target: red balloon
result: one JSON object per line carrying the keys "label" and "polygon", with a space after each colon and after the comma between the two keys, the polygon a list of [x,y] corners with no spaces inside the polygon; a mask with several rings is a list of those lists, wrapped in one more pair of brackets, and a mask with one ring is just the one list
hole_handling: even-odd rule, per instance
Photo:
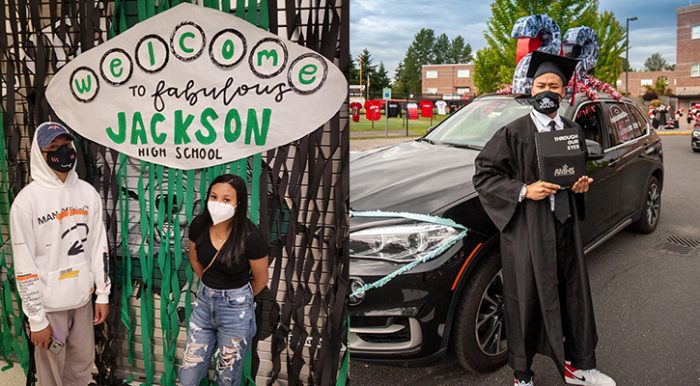
{"label": "red balloon", "polygon": [[539,48],[542,44],[541,38],[539,36],[534,38],[521,38],[517,39],[516,56],[516,63],[519,63],[521,59],[529,53]]}

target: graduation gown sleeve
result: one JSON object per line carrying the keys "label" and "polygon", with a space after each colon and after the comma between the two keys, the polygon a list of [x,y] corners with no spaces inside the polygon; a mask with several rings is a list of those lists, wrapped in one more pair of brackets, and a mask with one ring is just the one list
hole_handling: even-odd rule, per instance
{"label": "graduation gown sleeve", "polygon": [[511,148],[512,143],[509,128],[505,126],[497,131],[477,157],[475,161],[476,170],[473,179],[474,186],[477,191],[487,213],[499,231],[503,231],[513,216],[519,203],[519,198],[524,182],[512,177],[515,173],[514,161],[512,157],[513,152]]}

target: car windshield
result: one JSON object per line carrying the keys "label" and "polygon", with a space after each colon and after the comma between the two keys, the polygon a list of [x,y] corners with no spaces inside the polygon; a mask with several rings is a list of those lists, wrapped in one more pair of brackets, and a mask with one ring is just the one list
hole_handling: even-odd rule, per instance
{"label": "car windshield", "polygon": [[529,113],[532,109],[529,99],[520,97],[489,96],[476,99],[440,124],[425,137],[433,143],[465,147],[482,148],[499,128]]}

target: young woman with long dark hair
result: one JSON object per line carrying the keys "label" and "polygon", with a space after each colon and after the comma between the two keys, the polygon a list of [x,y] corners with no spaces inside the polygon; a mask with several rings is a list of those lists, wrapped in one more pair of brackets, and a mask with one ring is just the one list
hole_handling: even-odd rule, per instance
{"label": "young woman with long dark hair", "polygon": [[189,233],[189,257],[193,270],[201,280],[188,328],[186,348],[179,374],[179,384],[183,386],[197,386],[208,371],[215,348],[218,348],[216,366],[218,386],[239,385],[241,380],[243,358],[256,332],[254,296],[268,284],[268,254],[267,245],[260,231],[248,218],[248,197],[245,182],[238,176],[226,174],[218,177],[209,186],[205,211],[191,222]]}

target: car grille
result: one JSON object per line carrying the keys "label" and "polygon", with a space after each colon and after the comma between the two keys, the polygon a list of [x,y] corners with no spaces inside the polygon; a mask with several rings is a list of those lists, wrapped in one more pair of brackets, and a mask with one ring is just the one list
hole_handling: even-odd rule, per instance
{"label": "car grille", "polygon": [[404,325],[404,328],[397,332],[393,333],[378,333],[374,334],[364,333],[358,333],[357,335],[363,340],[370,343],[401,343],[410,341],[410,332],[408,327]]}
{"label": "car grille", "polygon": [[370,317],[361,317],[351,318],[350,325],[350,335],[349,344],[351,351],[368,353],[371,352],[385,352],[390,351],[397,352],[415,350],[422,342],[422,332],[418,320],[410,317],[388,316],[374,316]]}

